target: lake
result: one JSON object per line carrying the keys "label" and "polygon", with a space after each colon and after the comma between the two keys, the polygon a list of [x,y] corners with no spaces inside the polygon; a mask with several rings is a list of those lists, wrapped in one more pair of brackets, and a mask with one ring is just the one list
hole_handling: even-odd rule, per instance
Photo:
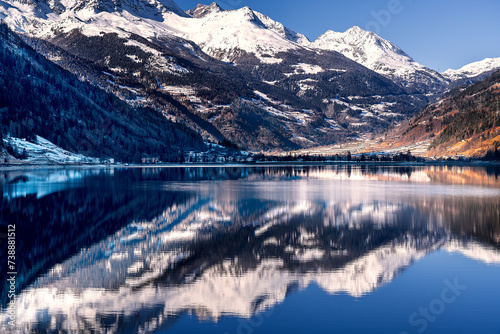
{"label": "lake", "polygon": [[[16,270],[15,333],[342,333],[500,333],[500,168],[493,166],[343,166],[291,166],[151,168],[71,168],[52,170],[5,171],[1,175],[2,202],[0,218],[1,238],[0,262],[2,281],[7,282],[7,246],[8,224],[16,226]],[[0,331],[9,332],[9,284],[5,283],[1,291]]]}

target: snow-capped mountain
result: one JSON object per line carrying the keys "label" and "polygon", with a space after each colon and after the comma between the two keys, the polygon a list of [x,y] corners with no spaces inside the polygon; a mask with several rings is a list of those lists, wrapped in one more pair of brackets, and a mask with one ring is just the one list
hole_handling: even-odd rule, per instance
{"label": "snow-capped mountain", "polygon": [[[146,17],[151,15],[158,16],[164,13],[171,12],[181,16],[185,15],[175,2],[171,0],[150,0],[146,1],[140,0],[93,0],[89,1],[85,0],[70,1],[66,0],[66,3],[72,6],[68,8],[75,11],[80,10],[91,10],[95,12],[99,12],[104,11],[108,12],[123,11],[128,11],[129,13],[138,14]],[[54,1],[58,0],[51,0]]]}
{"label": "snow-capped mountain", "polygon": [[268,17],[247,7],[235,10],[224,10],[216,4],[200,5],[184,14],[172,0],[91,0],[8,0],[0,8],[0,18],[23,36],[40,53],[78,76],[114,93],[129,104],[156,109],[171,119],[183,122],[210,141],[229,141],[250,150],[291,149],[334,144],[387,128],[391,124],[417,112],[433,98],[432,94],[443,90],[449,83],[441,75],[415,62],[395,45],[357,27],[342,33],[328,32],[314,42]]}
{"label": "snow-capped mountain", "polygon": [[94,0],[90,1],[74,0],[35,1],[31,0],[11,0],[12,6],[0,7],[0,12],[6,22],[18,31],[44,38],[50,38],[61,32],[69,32],[78,28],[85,35],[97,35],[101,32],[118,32],[120,36],[125,32],[134,33],[150,39],[162,36],[176,36],[195,42],[206,53],[218,59],[226,61],[234,61],[246,53],[268,57],[279,52],[305,48],[300,45],[308,42],[307,38],[264,15],[246,7],[236,10],[224,10],[214,3],[209,6],[200,5],[186,14],[171,0],[156,0],[149,2],[138,0]]}
{"label": "snow-capped mountain", "polygon": [[[415,112],[428,101],[406,95],[401,87],[378,74],[336,52],[312,49],[304,46],[308,41],[304,36],[247,7],[237,10],[223,11],[217,5],[199,6],[188,14],[178,15],[177,11],[158,11],[153,8],[150,12],[133,7],[134,2],[120,3],[111,8],[107,1],[94,1],[82,7],[75,2],[62,2],[61,10],[54,11],[47,2],[38,2],[34,5],[11,1],[8,6],[0,6],[0,13],[6,23],[28,38],[32,46],[48,58],[82,78],[111,91],[129,103],[154,108],[177,120],[182,121],[199,132],[208,140],[222,141],[226,139],[248,149],[286,149],[331,144],[376,128],[381,129],[408,113]],[[263,124],[261,129],[254,124]]]}
{"label": "snow-capped mountain", "polygon": [[[259,22],[267,28],[274,31],[283,37],[294,42],[301,42],[305,43],[308,39],[303,35],[298,33],[286,27],[282,24],[278,22],[273,20],[267,16],[260,13],[252,10],[247,7],[240,9],[246,11],[250,10],[261,22]],[[195,8],[191,10],[186,11],[187,14],[195,18],[202,18],[208,16],[212,16],[225,11],[216,3],[214,2],[210,5],[206,5],[200,4]],[[234,13],[238,11],[228,11],[228,13]]]}
{"label": "snow-capped mountain", "polygon": [[187,10],[186,13],[187,14],[192,17],[197,18],[201,18],[205,16],[224,11],[217,3],[214,2],[209,5],[198,4],[194,9]]}
{"label": "snow-capped mountain", "polygon": [[208,54],[220,60],[231,62],[236,61],[246,53],[250,53],[260,58],[264,56],[274,55],[281,52],[303,48],[297,42],[305,42],[307,38],[301,35],[266,16],[247,7],[235,10],[223,10],[213,2],[210,6],[198,5],[195,9],[187,12],[194,18],[190,19],[172,19],[166,25],[172,34],[193,41],[198,45]]}
{"label": "snow-capped mountain", "polygon": [[[212,4],[208,5],[199,4],[193,9],[186,11],[186,13],[194,18],[198,18],[213,17],[208,21],[216,21],[224,18],[228,18],[230,23],[232,17],[238,16],[240,12],[246,12],[249,20],[254,22],[256,25],[253,29],[268,29],[276,33],[283,38],[290,41],[301,44],[306,44],[308,41],[307,37],[292,30],[286,27],[282,24],[261,13],[251,10],[248,6],[237,10],[226,11],[220,7],[217,3],[213,2]],[[234,29],[234,27],[227,26],[226,29]],[[241,45],[244,51],[245,45]],[[245,37],[244,35],[238,37]],[[235,36],[241,34],[235,34]],[[226,12],[223,14],[219,13]]]}
{"label": "snow-capped mountain", "polygon": [[247,7],[236,10],[225,11],[213,2],[210,6],[200,5],[187,13],[199,20],[191,21],[191,25],[183,25],[184,31],[179,36],[196,42],[207,53],[219,59],[226,61],[236,61],[246,53],[254,54],[263,62],[280,62],[281,58],[277,53],[305,48],[335,51],[372,70],[389,78],[406,87],[413,88],[418,88],[423,91],[428,89],[439,90],[449,84],[439,73],[419,64],[393,43],[383,39],[372,32],[365,31],[358,27],[354,27],[343,33],[328,31],[312,43],[305,36],[290,29],[266,16]]}
{"label": "snow-capped mountain", "polygon": [[447,82],[439,73],[428,68],[418,63],[397,46],[372,32],[367,31],[355,26],[342,33],[340,32],[328,31],[319,37],[312,43],[305,43],[307,46],[320,49],[336,51],[349,58],[381,74],[390,78],[406,87],[414,87],[440,89],[446,86]]}
{"label": "snow-capped mountain", "polygon": [[443,76],[451,81],[455,81],[463,79],[473,78],[484,74],[492,72],[500,68],[500,57],[498,58],[487,58],[481,61],[471,63],[466,65],[461,68],[456,70],[450,69],[442,73]]}
{"label": "snow-capped mountain", "polygon": [[[187,143],[193,139],[194,133],[169,121],[159,114],[151,114],[134,108],[117,98],[72,74],[43,57],[23,41],[19,35],[11,31],[6,24],[0,22],[0,99],[2,108],[2,118],[7,121],[0,125],[3,139],[1,154],[8,159],[21,159],[25,163],[35,163],[96,162],[96,160],[84,157],[109,157],[131,161],[132,151],[126,141],[134,142],[138,151],[152,153],[152,141],[158,145],[155,153],[164,152],[166,158],[172,154],[177,154],[179,147],[186,148],[181,142]],[[113,138],[105,136],[111,127],[115,128]],[[204,147],[202,140],[198,136],[196,147]],[[102,138],[98,143],[93,140],[98,137]],[[140,161],[140,152],[134,161]]]}
{"label": "snow-capped mountain", "polygon": [[149,0],[147,1],[137,0],[53,0],[11,0],[15,2],[32,7],[40,14],[44,13],[49,15],[48,9],[58,14],[65,12],[71,12],[86,11],[90,13],[123,11],[144,16],[157,16],[167,12],[173,12],[181,16],[186,16],[182,10],[178,7],[176,3],[171,0]]}
{"label": "snow-capped mountain", "polygon": [[28,0],[11,0],[12,5],[0,9],[6,22],[20,31],[28,32],[39,37],[49,37],[61,31],[66,32],[76,29],[81,29],[85,35],[95,35],[103,31],[118,30],[124,32],[133,32],[147,38],[154,38],[158,36],[172,35],[193,41],[208,54],[223,61],[233,61],[243,54],[267,55],[303,47],[296,43],[306,44],[307,38],[262,14],[245,7],[237,10],[224,10],[214,3],[209,6],[200,5],[186,14],[171,0],[153,0],[149,2],[138,0],[94,0],[90,1],[76,0],[44,0],[40,1]]}

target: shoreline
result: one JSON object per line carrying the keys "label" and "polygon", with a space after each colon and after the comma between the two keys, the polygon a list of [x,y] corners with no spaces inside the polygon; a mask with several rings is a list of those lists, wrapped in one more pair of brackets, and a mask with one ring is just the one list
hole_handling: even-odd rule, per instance
{"label": "shoreline", "polygon": [[215,168],[230,167],[238,168],[245,167],[273,167],[304,166],[377,166],[412,167],[435,166],[446,166],[481,167],[496,166],[500,167],[500,161],[437,161],[415,162],[383,162],[367,161],[363,162],[343,161],[325,162],[265,162],[261,163],[257,162],[247,163],[185,163],[181,164],[177,163],[153,164],[131,164],[127,165],[121,164],[32,164],[0,165],[0,172],[15,171],[44,170],[79,169],[114,169],[159,168],[204,168],[211,167]]}

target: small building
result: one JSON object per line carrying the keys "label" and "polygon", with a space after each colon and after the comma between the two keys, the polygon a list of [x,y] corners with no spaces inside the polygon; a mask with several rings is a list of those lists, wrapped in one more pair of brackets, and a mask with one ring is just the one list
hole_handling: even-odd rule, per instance
{"label": "small building", "polygon": [[141,159],[141,162],[144,164],[155,164],[159,162],[159,157],[155,156],[145,155],[143,155]]}
{"label": "small building", "polygon": [[218,163],[225,163],[226,161],[226,157],[222,156],[217,156],[215,162]]}
{"label": "small building", "polygon": [[100,161],[100,163],[107,164],[113,164],[115,163],[115,159],[113,158],[101,158]]}

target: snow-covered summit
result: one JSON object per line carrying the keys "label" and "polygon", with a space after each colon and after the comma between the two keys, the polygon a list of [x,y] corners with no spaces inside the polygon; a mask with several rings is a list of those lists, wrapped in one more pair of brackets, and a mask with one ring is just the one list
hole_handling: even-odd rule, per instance
{"label": "snow-covered summit", "polygon": [[266,28],[271,30],[275,32],[284,38],[290,41],[301,44],[307,44],[309,41],[305,35],[298,33],[291,29],[286,27],[281,23],[273,20],[269,17],[258,12],[254,12],[254,13],[260,21]]}
{"label": "snow-covered summit", "polygon": [[178,6],[174,1],[170,0],[81,0],[10,0],[14,4],[30,7],[34,12],[39,14],[38,18],[48,18],[43,15],[57,14],[59,15],[84,11],[90,13],[108,12],[109,13],[126,11],[133,15],[144,17],[153,17],[162,15],[163,13],[172,12],[181,16],[187,16]]}
{"label": "snow-covered summit", "polygon": [[186,11],[187,14],[195,18],[201,18],[208,15],[215,13],[218,13],[224,11],[217,3],[214,2],[209,5],[198,4],[194,9],[189,9],[191,10]]}
{"label": "snow-covered summit", "polygon": [[185,17],[185,13],[180,9],[176,3],[171,0],[149,0],[145,1],[141,0],[90,0],[92,1],[84,0],[61,0],[67,3],[66,9],[67,8],[73,11],[88,10],[96,12],[110,12],[108,13],[125,11],[142,16],[147,15],[152,15],[157,16],[167,12],[172,12]]}
{"label": "snow-covered summit", "polygon": [[319,49],[336,51],[349,58],[379,73],[399,82],[407,82],[411,83],[424,82],[439,84],[446,84],[445,79],[438,73],[422,65],[415,61],[401,49],[393,43],[384,39],[372,32],[364,30],[357,26],[355,26],[342,33],[333,31],[328,31],[319,37],[313,42],[305,45]]}
{"label": "snow-covered summit", "polygon": [[245,7],[235,10],[224,10],[215,3],[208,6],[200,5],[186,14],[171,0],[42,0],[38,2],[33,0],[9,0],[10,6],[0,6],[0,14],[10,26],[19,32],[42,38],[51,38],[60,33],[68,33],[75,29],[87,36],[98,35],[102,32],[115,32],[122,36],[128,33],[134,33],[147,38],[154,38],[173,35],[192,41],[200,46],[205,53],[224,61],[233,61],[246,53],[256,55],[272,55],[293,49],[301,49],[305,47],[298,44],[308,42],[307,38],[262,14]]}
{"label": "snow-covered summit", "polygon": [[253,10],[248,6],[235,10],[223,10],[216,2],[209,5],[199,5],[194,9],[186,12],[195,19],[181,25],[176,24],[177,29],[174,33],[184,38],[189,39],[200,45],[205,52],[216,58],[226,61],[232,61],[244,52],[250,53],[259,56],[263,54],[271,54],[292,49],[303,48],[296,43],[306,44],[307,38],[303,35],[296,32],[273,20],[267,16]]}
{"label": "snow-covered summit", "polygon": [[255,11],[248,7],[244,7],[236,10],[222,10],[217,4],[213,3],[209,6],[199,5],[194,9],[187,12],[193,18],[187,19],[170,17],[168,22],[165,22],[171,32],[175,35],[192,41],[199,45],[206,53],[220,60],[233,62],[244,53],[255,54],[258,58],[262,55],[273,55],[277,53],[293,49],[304,48],[297,42],[308,40],[305,36],[301,35],[264,15]]}
{"label": "snow-covered summit", "polygon": [[457,70],[449,69],[442,73],[443,76],[452,81],[463,79],[472,78],[480,75],[484,73],[490,72],[495,70],[500,69],[500,57],[498,58],[487,58],[481,61],[475,62],[468,64]]}

